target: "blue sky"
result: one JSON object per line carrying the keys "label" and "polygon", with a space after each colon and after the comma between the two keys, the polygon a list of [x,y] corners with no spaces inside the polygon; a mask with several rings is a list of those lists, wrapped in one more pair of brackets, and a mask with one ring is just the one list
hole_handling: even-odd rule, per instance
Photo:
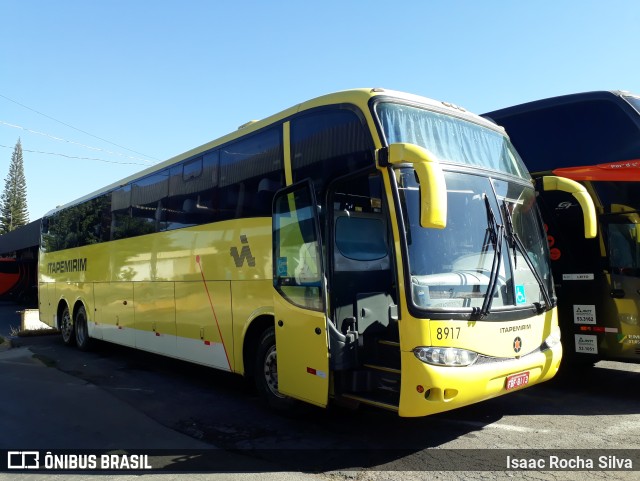
{"label": "blue sky", "polygon": [[600,89],[626,89],[640,94],[639,36],[640,2],[611,0],[465,1],[370,1],[326,0],[319,2],[292,1],[154,0],[1,0],[0,64],[0,189],[4,184],[13,148],[20,136],[22,142],[31,221],[51,209],[227,133],[251,119],[260,119],[300,102],[332,91],[363,87],[385,87],[452,102],[478,113],[550,96]]}

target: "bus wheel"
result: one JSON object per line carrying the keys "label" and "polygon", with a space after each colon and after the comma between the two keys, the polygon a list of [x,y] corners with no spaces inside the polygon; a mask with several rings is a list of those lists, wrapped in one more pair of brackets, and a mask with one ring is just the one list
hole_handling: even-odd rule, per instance
{"label": "bus wheel", "polygon": [[84,306],[80,306],[77,311],[75,318],[75,335],[76,343],[78,348],[84,351],[89,350],[91,346],[91,339],[88,332],[86,311]]}
{"label": "bus wheel", "polygon": [[278,410],[285,410],[290,408],[294,405],[294,400],[282,394],[278,390],[277,357],[275,342],[275,332],[274,327],[269,327],[262,335],[258,346],[256,359],[255,376],[256,386],[260,395],[265,399],[270,406]]}
{"label": "bus wheel", "polygon": [[68,306],[65,306],[61,316],[60,323],[59,327],[62,335],[63,342],[68,346],[74,345],[75,341],[75,332],[73,323]]}

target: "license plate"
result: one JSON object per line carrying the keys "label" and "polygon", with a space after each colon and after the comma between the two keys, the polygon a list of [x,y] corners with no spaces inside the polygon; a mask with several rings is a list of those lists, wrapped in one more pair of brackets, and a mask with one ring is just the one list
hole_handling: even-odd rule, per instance
{"label": "license plate", "polygon": [[505,386],[506,390],[510,390],[527,385],[529,381],[529,371],[521,373],[511,375],[506,378],[506,384]]}

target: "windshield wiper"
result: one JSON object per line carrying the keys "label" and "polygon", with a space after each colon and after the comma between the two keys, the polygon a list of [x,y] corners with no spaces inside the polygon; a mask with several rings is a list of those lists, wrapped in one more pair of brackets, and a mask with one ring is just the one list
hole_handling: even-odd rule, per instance
{"label": "windshield wiper", "polygon": [[491,207],[488,196],[484,193],[484,198],[488,224],[483,251],[490,243],[494,245],[494,254],[490,276],[485,297],[481,308],[475,307],[472,312],[472,317],[479,319],[486,317],[490,312],[491,307],[497,286],[502,257],[501,253],[504,236],[504,226],[497,223],[495,215]]}
{"label": "windshield wiper", "polygon": [[[502,206],[504,214],[504,218],[506,223],[506,228],[507,234],[511,248],[514,250],[514,269],[516,266],[516,261],[517,257],[516,250],[520,252],[538,284],[544,298],[544,301],[548,310],[554,307],[546,286],[538,271],[535,267],[523,243],[514,228],[513,225],[511,213],[505,200],[503,200]],[[539,312],[540,313],[546,310],[537,302],[534,304]]]}

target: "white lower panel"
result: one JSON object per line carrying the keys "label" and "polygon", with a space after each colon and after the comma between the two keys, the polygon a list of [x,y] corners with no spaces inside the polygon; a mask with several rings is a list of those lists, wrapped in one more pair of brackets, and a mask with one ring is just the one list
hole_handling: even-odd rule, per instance
{"label": "white lower panel", "polygon": [[171,335],[161,334],[151,331],[145,331],[133,329],[118,329],[109,325],[106,330],[109,335],[104,337],[105,340],[119,344],[133,346],[132,342],[135,336],[136,348],[155,353],[208,366],[227,371],[231,371],[225,350],[222,343],[178,337]]}
{"label": "white lower panel", "polygon": [[228,371],[231,371],[224,347],[222,343],[177,337],[177,352],[176,357],[186,360]]}
{"label": "white lower panel", "polygon": [[176,335],[162,334],[157,332],[149,331],[135,330],[135,337],[136,347],[145,350],[172,357],[176,357],[177,350],[176,345]]}
{"label": "white lower panel", "polygon": [[100,329],[102,333],[102,338],[107,341],[131,347],[135,347],[134,329],[129,327],[124,327],[108,324],[101,324]]}

